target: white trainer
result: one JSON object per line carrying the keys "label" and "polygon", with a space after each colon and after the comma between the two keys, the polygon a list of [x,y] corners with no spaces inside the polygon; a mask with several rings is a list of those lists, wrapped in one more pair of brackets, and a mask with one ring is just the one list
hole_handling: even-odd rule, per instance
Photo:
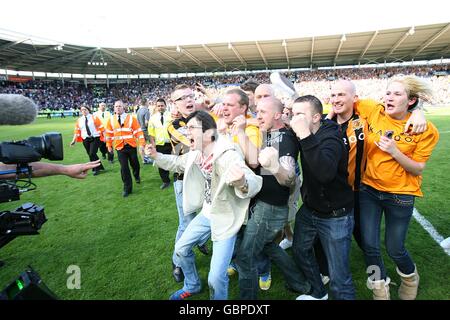
{"label": "white trainer", "polygon": [[292,247],[293,241],[290,240],[286,238],[284,238],[279,244],[280,247],[284,250],[288,249],[288,248]]}
{"label": "white trainer", "polygon": [[316,298],[310,295],[301,295],[296,298],[296,300],[328,300],[328,294],[324,294],[326,295],[320,298]]}
{"label": "white trainer", "polygon": [[327,276],[325,276],[321,274],[321,278],[323,285],[327,285],[330,281],[330,278]]}

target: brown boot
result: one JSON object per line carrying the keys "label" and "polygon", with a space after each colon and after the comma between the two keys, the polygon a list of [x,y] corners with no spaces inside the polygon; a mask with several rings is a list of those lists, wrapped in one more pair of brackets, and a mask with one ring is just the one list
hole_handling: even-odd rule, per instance
{"label": "brown boot", "polygon": [[415,300],[417,295],[418,287],[420,278],[416,267],[415,268],[414,272],[408,275],[403,274],[397,267],[396,269],[398,274],[400,275],[401,279],[401,284],[398,291],[399,298],[402,300]]}
{"label": "brown boot", "polygon": [[390,294],[389,287],[390,279],[388,276],[386,280],[378,280],[374,281],[369,279],[368,277],[367,282],[367,287],[372,290],[373,294],[373,300],[390,300]]}

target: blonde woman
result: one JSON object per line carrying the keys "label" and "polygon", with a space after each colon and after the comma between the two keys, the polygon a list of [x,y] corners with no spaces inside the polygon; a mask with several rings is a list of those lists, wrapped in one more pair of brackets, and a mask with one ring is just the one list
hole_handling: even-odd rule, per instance
{"label": "blonde woman", "polygon": [[385,217],[385,241],[387,253],[397,266],[397,271],[401,279],[399,294],[400,299],[411,300],[416,298],[419,282],[419,277],[416,266],[405,247],[405,240],[413,210],[415,197],[423,195],[421,191],[422,174],[426,164],[439,138],[438,132],[434,125],[427,121],[427,128],[422,134],[412,135],[403,132],[404,127],[411,115],[408,111],[421,104],[421,100],[432,94],[426,82],[413,76],[395,78],[389,82],[384,98],[384,105],[370,108],[359,107],[357,111],[368,124],[367,151],[367,163],[360,190],[361,222],[361,233],[366,263],[369,275],[368,287],[373,290],[373,298],[379,300],[385,300],[390,299],[389,288],[389,279],[381,256],[380,247],[381,220],[383,212]]}

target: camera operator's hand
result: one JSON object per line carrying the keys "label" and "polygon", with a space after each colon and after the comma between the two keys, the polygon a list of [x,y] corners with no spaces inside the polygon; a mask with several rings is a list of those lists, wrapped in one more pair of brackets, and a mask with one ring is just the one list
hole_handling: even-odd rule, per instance
{"label": "camera operator's hand", "polygon": [[[34,162],[29,164],[32,169],[32,177],[42,177],[56,175],[65,175],[73,178],[82,179],[87,176],[87,171],[96,167],[102,163],[98,160],[82,164],[65,165],[61,164],[57,164],[45,162]],[[0,162],[0,171],[11,170],[16,170],[16,165],[4,164]],[[0,175],[0,179],[12,179],[16,178],[15,172],[10,174],[6,174]]]}
{"label": "camera operator's hand", "polygon": [[75,139],[74,141],[73,139],[70,144],[71,148],[76,142]]}
{"label": "camera operator's hand", "polygon": [[62,171],[62,174],[64,174],[70,177],[79,179],[83,179],[86,177],[89,170],[99,166],[101,164],[100,160],[95,160],[97,161],[94,161],[82,164],[65,165]]}

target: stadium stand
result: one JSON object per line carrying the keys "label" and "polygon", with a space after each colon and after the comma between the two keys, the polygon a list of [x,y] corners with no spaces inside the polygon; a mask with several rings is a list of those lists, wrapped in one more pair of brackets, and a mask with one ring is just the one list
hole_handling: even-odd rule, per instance
{"label": "stadium stand", "polygon": [[[152,102],[161,97],[168,98],[170,92],[177,83],[186,83],[193,86],[197,82],[202,82],[212,95],[218,97],[229,87],[237,86],[249,78],[252,78],[261,83],[269,83],[269,72],[240,74],[241,75],[192,77],[165,79],[142,79],[132,80],[128,83],[85,84],[83,80],[56,80],[40,79],[23,82],[5,81],[0,81],[0,93],[22,94],[32,99],[40,106],[41,110],[64,111],[73,111],[83,104],[94,106],[101,102],[106,102],[110,108],[116,99],[121,99],[128,105],[135,105],[140,96],[145,96]],[[450,78],[449,64],[437,65],[373,68],[326,69],[322,70],[289,72],[284,74],[295,83],[298,94],[313,94],[325,101],[329,91],[330,83],[339,78],[346,78],[353,79],[361,96],[375,99],[379,99],[379,93],[383,91],[389,78],[396,74],[412,74],[425,78],[430,81],[435,94],[431,103],[439,105],[450,103],[450,95],[448,91]]]}

